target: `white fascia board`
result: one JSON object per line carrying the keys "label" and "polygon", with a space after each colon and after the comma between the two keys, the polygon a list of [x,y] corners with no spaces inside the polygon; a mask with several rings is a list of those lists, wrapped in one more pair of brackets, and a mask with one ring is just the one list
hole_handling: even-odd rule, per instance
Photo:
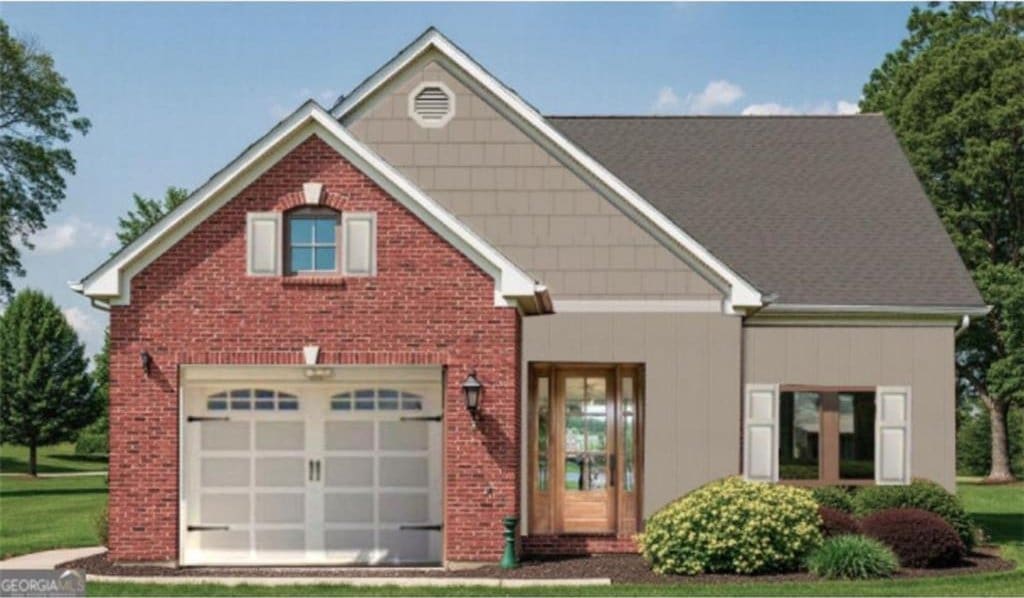
{"label": "white fascia board", "polygon": [[516,94],[505,86],[436,30],[429,29],[333,108],[331,113],[335,118],[342,119],[365,99],[383,86],[411,62],[428,50],[435,49],[507,106],[515,115],[549,142],[552,147],[580,166],[602,185],[624,201],[665,235],[706,266],[709,271],[726,282],[729,286],[726,311],[731,312],[735,310],[762,306],[762,294],[752,284],[745,280],[617,177],[549,124],[543,116]]}
{"label": "white fascia board", "polygon": [[517,298],[535,296],[536,282],[494,248],[479,237],[395,169],[359,141],[317,103],[308,101],[196,191],[177,209],[78,283],[72,283],[71,288],[89,297],[107,300],[113,305],[129,304],[130,279],[312,134],[316,134],[482,269],[496,280],[495,304],[503,306],[515,305]]}
{"label": "white fascia board", "polygon": [[823,315],[827,314],[844,315],[858,314],[873,315],[908,315],[931,316],[985,316],[992,310],[991,306],[924,306],[902,305],[859,305],[797,304],[770,304],[758,312],[765,315],[778,314],[793,315],[804,314]]}

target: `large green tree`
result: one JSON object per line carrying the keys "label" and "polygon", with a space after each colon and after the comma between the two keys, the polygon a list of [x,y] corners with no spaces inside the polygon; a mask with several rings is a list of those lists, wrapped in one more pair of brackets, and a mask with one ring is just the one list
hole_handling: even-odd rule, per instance
{"label": "large green tree", "polygon": [[168,187],[162,200],[144,197],[133,193],[134,208],[118,220],[118,229],[117,236],[123,247],[129,244],[141,235],[167,214],[187,199],[189,193],[186,189],[175,187]]}
{"label": "large green tree", "polygon": [[56,304],[48,297],[37,291],[26,289],[16,295],[0,318],[0,437],[6,442],[27,446],[29,450],[29,474],[37,475],[37,447],[71,440],[81,428],[94,420],[99,411],[82,344]]}
{"label": "large green tree", "polygon": [[85,134],[91,125],[88,119],[79,117],[76,96],[66,84],[66,80],[54,68],[53,58],[30,42],[26,43],[12,36],[6,23],[0,20],[0,301],[8,300],[13,293],[12,277],[24,275],[18,243],[32,249],[31,235],[44,228],[46,216],[54,211],[65,197],[65,176],[75,173],[75,160],[66,145],[75,133]]}
{"label": "large green tree", "polygon": [[[140,236],[168,213],[186,200],[188,196],[188,190],[170,186],[161,200],[146,197],[133,193],[134,208],[128,211],[123,217],[119,218],[117,236],[123,248]],[[96,453],[96,447],[106,447],[106,442],[96,442],[94,437],[105,438],[109,432],[108,406],[109,402],[109,360],[110,338],[108,329],[105,335],[104,343],[100,353],[94,357],[95,365],[92,375],[95,381],[98,400],[102,407],[102,416],[82,433],[87,438],[80,438],[80,447],[75,448],[80,452]]]}
{"label": "large green tree", "polygon": [[959,341],[957,354],[959,385],[963,395],[977,397],[989,413],[991,432],[991,481],[1011,481],[1006,420],[1010,405],[1024,403],[1024,8],[1019,4],[954,4],[912,10],[908,23],[908,36],[871,75],[864,89],[861,111],[884,113],[898,136],[926,192],[938,212],[991,311],[986,318],[977,320]]}

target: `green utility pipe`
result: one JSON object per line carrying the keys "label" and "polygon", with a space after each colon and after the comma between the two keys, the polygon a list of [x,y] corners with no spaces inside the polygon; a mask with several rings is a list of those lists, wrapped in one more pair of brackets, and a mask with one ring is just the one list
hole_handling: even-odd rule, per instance
{"label": "green utility pipe", "polygon": [[500,567],[504,569],[512,569],[518,567],[515,549],[515,532],[518,522],[518,517],[512,516],[503,518],[505,546],[503,555],[500,562]]}

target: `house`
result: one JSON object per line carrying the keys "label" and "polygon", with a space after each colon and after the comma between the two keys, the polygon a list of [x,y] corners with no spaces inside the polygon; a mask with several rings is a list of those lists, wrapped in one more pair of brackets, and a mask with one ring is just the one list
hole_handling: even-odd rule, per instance
{"label": "house", "polygon": [[110,556],[115,560],[217,565],[462,563],[497,560],[502,550],[503,517],[518,516],[519,549],[527,555],[629,551],[645,517],[676,497],[712,479],[736,474],[771,483],[902,484],[914,476],[954,484],[954,336],[986,308],[883,117],[545,117],[436,30],[428,30],[329,110],[308,101],[201,186],[184,204],[73,287],[111,314]]}

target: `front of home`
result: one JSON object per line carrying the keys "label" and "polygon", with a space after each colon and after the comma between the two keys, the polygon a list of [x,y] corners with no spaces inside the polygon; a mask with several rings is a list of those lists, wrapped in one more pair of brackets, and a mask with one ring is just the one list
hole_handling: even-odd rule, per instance
{"label": "front of home", "polygon": [[516,515],[523,554],[562,554],[628,551],[645,518],[673,499],[712,479],[739,474],[755,480],[804,484],[899,484],[917,476],[954,484],[954,334],[987,311],[883,117],[730,118],[544,117],[438,32],[430,29],[328,111],[309,101],[258,140],[152,229],[73,286],[111,314],[110,553],[113,560],[174,562],[181,565],[414,564],[494,561],[502,551],[503,518]]}

